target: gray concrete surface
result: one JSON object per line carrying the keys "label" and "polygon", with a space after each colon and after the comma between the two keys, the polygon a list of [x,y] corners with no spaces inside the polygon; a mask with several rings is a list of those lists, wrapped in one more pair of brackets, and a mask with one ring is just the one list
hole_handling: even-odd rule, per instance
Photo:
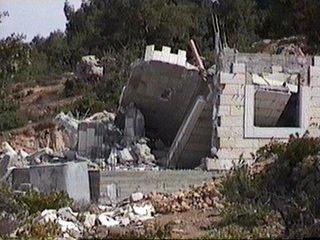
{"label": "gray concrete surface", "polygon": [[169,193],[175,192],[187,188],[191,185],[197,185],[210,180],[214,177],[218,177],[217,173],[211,172],[192,170],[167,170],[163,171],[115,171],[101,172],[100,187],[101,196],[100,201],[103,202],[118,201],[128,197],[133,193],[138,191],[147,194],[153,191]]}
{"label": "gray concrete surface", "polygon": [[79,203],[90,203],[90,196],[89,179],[87,166],[87,162],[69,162],[67,163],[61,163],[49,165],[30,166],[29,170],[30,172],[30,182],[32,186],[38,188],[42,192],[46,193],[50,193],[56,191],[63,191],[67,192],[69,196]]}

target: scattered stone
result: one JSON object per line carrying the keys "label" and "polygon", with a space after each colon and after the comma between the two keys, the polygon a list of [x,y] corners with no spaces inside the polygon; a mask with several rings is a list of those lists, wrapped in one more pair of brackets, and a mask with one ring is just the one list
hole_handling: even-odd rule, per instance
{"label": "scattered stone", "polygon": [[60,227],[62,232],[67,232],[69,230],[73,230],[77,232],[80,232],[80,230],[76,223],[70,221],[66,221],[62,219],[58,219],[57,222]]}
{"label": "scattered stone", "polygon": [[132,193],[130,197],[131,202],[137,202],[142,200],[144,196],[144,194],[140,192],[135,192],[137,193]]}
{"label": "scattered stone", "polygon": [[54,222],[56,221],[58,217],[57,215],[57,211],[52,209],[50,209],[42,211],[41,215],[40,222],[43,221],[46,223],[49,222]]}
{"label": "scattered stone", "polygon": [[121,223],[119,221],[115,220],[108,215],[109,214],[103,213],[98,216],[98,219],[101,225],[108,227],[112,227],[117,226]]}
{"label": "scattered stone", "polygon": [[77,222],[77,214],[73,212],[71,208],[69,207],[65,207],[67,208],[62,208],[58,210],[58,214],[60,218],[64,220],[73,222]]}
{"label": "scattered stone", "polygon": [[93,227],[94,225],[95,227],[95,222],[97,217],[96,214],[91,214],[88,212],[87,211],[84,215],[84,217],[85,219],[83,224],[85,228],[89,229]]}

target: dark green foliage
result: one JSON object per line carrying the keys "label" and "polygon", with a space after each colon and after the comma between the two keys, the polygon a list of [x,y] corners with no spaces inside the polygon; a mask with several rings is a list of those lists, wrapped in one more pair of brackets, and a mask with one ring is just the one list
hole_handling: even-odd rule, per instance
{"label": "dark green foliage", "polygon": [[98,99],[94,94],[88,94],[82,99],[76,102],[72,105],[64,108],[62,111],[67,112],[71,111],[71,113],[75,116],[79,118],[83,118],[93,114],[93,113],[100,112],[104,111],[106,108],[106,104]]}
{"label": "dark green foliage", "polygon": [[16,193],[10,188],[6,185],[1,183],[0,186],[0,212],[4,212],[11,214],[22,214],[26,213],[33,214],[42,211],[46,209],[59,209],[59,208],[71,206],[73,202],[66,193],[62,192],[58,192],[47,195],[33,190],[27,192],[23,194],[19,193],[19,194]]}
{"label": "dark green foliage", "polygon": [[228,199],[232,202],[246,203],[269,206],[280,213],[285,224],[287,233],[293,236],[299,235],[304,236],[314,224],[315,220],[320,218],[320,201],[319,197],[320,191],[320,184],[319,180],[320,174],[320,158],[318,155],[320,148],[320,138],[311,138],[306,135],[302,137],[292,136],[287,143],[271,143],[258,151],[258,159],[262,161],[270,158],[274,159],[274,162],[265,166],[265,172],[258,174],[250,174],[247,166],[242,166],[234,171],[224,182],[224,187],[223,191]]}
{"label": "dark green foliage", "polygon": [[41,212],[46,209],[59,209],[59,208],[71,206],[72,202],[73,203],[72,199],[70,199],[66,193],[62,192],[56,192],[49,195],[45,194],[35,191],[32,190],[21,196],[18,199],[22,206],[25,206],[25,209],[30,213],[28,214],[33,214],[39,212]]}
{"label": "dark green foliage", "polygon": [[27,120],[19,113],[18,108],[18,104],[6,99],[6,97],[4,97],[4,93],[0,94],[0,132],[11,129],[17,128],[23,126],[26,122]]}

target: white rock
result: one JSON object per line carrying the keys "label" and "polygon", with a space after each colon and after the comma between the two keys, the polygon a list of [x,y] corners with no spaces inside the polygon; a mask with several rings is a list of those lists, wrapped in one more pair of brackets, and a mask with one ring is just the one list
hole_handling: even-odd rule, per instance
{"label": "white rock", "polygon": [[42,220],[47,223],[48,222],[55,222],[57,218],[57,211],[52,209],[47,209],[43,211],[42,210],[41,216],[41,220]]}
{"label": "white rock", "polygon": [[120,219],[120,223],[122,226],[126,226],[130,224],[130,219],[127,217],[123,218]]}
{"label": "white rock", "polygon": [[98,219],[101,224],[102,225],[108,227],[112,227],[117,226],[121,223],[119,221],[115,220],[106,214],[104,213],[102,213],[102,214],[98,216]]}
{"label": "white rock", "polygon": [[12,156],[17,155],[17,153],[11,146],[8,142],[3,142],[2,145],[3,150],[6,155]]}
{"label": "white rock", "polygon": [[18,154],[21,159],[24,159],[28,157],[30,155],[28,153],[21,149],[21,150],[18,151]]}
{"label": "white rock", "polygon": [[96,214],[93,214],[87,213],[86,212],[85,217],[84,223],[83,223],[86,228],[92,228],[95,224],[96,218],[97,218]]}
{"label": "white rock", "polygon": [[77,221],[77,218],[76,218],[78,214],[72,211],[73,210],[69,207],[64,207],[66,208],[62,208],[58,210],[58,214],[60,218],[67,221],[71,221],[73,222]]}
{"label": "white rock", "polygon": [[132,202],[137,202],[143,199],[144,195],[144,194],[140,192],[135,192],[137,193],[132,193],[130,199]]}
{"label": "white rock", "polygon": [[76,223],[70,221],[66,221],[62,219],[59,218],[57,222],[60,227],[62,232],[67,232],[65,231],[72,230],[78,232],[80,232],[80,230]]}
{"label": "white rock", "polygon": [[152,216],[152,213],[155,213],[155,211],[154,207],[150,204],[145,204],[147,205],[141,206],[134,205],[133,208],[133,212],[138,215],[141,216]]}
{"label": "white rock", "polygon": [[134,161],[134,159],[130,152],[128,148],[124,148],[123,150],[119,151],[119,155],[120,161]]}

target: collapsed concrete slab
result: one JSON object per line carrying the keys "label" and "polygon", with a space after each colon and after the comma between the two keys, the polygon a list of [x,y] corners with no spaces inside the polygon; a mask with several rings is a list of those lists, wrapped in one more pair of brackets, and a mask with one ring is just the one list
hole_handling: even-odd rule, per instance
{"label": "collapsed concrete slab", "polygon": [[161,51],[156,51],[154,45],[147,46],[144,59],[135,64],[133,67],[131,76],[122,95],[121,106],[125,108],[131,103],[135,103],[136,107],[141,111],[145,118],[146,132],[148,136],[159,138],[167,145],[171,145],[185,117],[199,95],[206,95],[208,90],[206,85],[202,80],[198,68],[188,63],[185,51],[179,50],[178,54],[172,53],[170,47],[163,47]]}

